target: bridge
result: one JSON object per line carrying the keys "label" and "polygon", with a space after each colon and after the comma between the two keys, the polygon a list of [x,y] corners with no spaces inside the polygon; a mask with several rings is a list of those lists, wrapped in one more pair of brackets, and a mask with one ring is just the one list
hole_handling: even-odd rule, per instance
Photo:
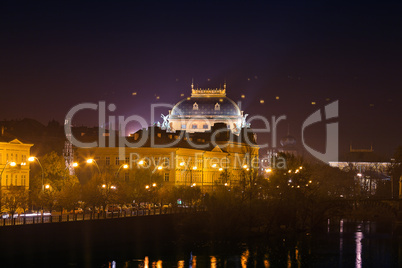
{"label": "bridge", "polygon": [[154,207],[150,209],[146,208],[140,209],[125,210],[110,212],[105,211],[101,212],[84,213],[67,213],[63,214],[59,212],[45,213],[15,214],[6,218],[2,218],[0,222],[0,227],[19,225],[26,225],[39,224],[63,222],[72,222],[94,220],[99,220],[123,218],[133,217],[152,216],[170,214],[188,214],[188,213],[205,211],[205,208],[201,207],[197,207],[178,207],[158,208]]}

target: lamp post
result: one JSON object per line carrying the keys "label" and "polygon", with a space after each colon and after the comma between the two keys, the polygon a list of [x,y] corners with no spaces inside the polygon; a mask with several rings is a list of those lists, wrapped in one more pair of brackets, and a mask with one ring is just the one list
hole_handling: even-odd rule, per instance
{"label": "lamp post", "polygon": [[85,161],[89,164],[95,163],[95,165],[97,168],[100,174],[101,174],[101,171],[98,165],[98,164],[95,159],[88,159]]}
{"label": "lamp post", "polygon": [[15,167],[16,166],[16,162],[11,162],[7,161],[1,172],[0,177],[0,213],[2,210],[2,206],[1,202],[2,196],[2,176],[4,171],[9,164],[11,167]]}
{"label": "lamp post", "polygon": [[121,169],[121,168],[126,169],[128,168],[128,165],[127,164],[124,164],[120,165],[120,166],[117,171],[115,175],[115,180],[118,176],[118,174]]}
{"label": "lamp post", "polygon": [[28,159],[29,162],[34,162],[36,160],[41,168],[42,174],[42,193],[44,190],[44,176],[43,165],[42,167],[41,163],[38,158],[34,156],[30,156]]}

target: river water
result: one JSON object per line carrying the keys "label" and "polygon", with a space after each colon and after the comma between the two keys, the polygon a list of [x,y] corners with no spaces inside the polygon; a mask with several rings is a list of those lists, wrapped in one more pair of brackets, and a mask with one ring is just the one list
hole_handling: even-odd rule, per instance
{"label": "river water", "polygon": [[195,245],[185,245],[176,244],[166,248],[162,246],[144,250],[133,250],[130,254],[122,256],[118,251],[107,256],[107,260],[102,261],[98,267],[154,267],[158,268],[165,267],[212,267],[332,267],[402,267],[402,226],[388,222],[351,221],[340,220],[335,222],[328,221],[326,228],[319,232],[301,234],[293,237],[282,235],[272,239],[258,239],[245,243],[230,243]]}

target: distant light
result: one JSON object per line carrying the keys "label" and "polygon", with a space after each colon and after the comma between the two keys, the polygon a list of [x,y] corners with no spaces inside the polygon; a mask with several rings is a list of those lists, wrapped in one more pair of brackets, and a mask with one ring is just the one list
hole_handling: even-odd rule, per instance
{"label": "distant light", "polygon": [[279,100],[279,96],[276,96],[276,100]]}
{"label": "distant light", "polygon": [[360,173],[357,174],[358,177],[362,177],[362,174]]}
{"label": "distant light", "polygon": [[86,162],[90,164],[93,163],[94,159],[87,159],[87,161]]}
{"label": "distant light", "polygon": [[287,181],[290,183],[292,183],[292,180],[290,179]]}
{"label": "distant light", "polygon": [[300,165],[299,169],[303,169],[302,165],[301,167]]}
{"label": "distant light", "polygon": [[245,165],[243,167],[244,169],[248,169],[246,168],[249,166]]}
{"label": "distant light", "polygon": [[262,99],[260,100],[260,104],[264,104],[265,101]]}
{"label": "distant light", "polygon": [[193,182],[192,187],[195,187],[196,185],[196,183],[194,183]]}
{"label": "distant light", "polygon": [[245,96],[244,93],[243,95],[242,93],[241,98],[243,98],[244,100]]}
{"label": "distant light", "polygon": [[102,188],[106,188],[106,184],[104,184],[103,183]]}
{"label": "distant light", "polygon": [[152,186],[155,187],[157,186],[156,183],[153,183]]}
{"label": "distant light", "polygon": [[135,96],[137,95],[137,92],[133,92],[132,95]]}
{"label": "distant light", "polygon": [[180,166],[184,166],[185,164],[185,162],[181,162],[180,165]]}
{"label": "distant light", "polygon": [[326,101],[330,101],[330,98],[326,98]]}
{"label": "distant light", "polygon": [[28,158],[28,161],[33,162],[35,159],[36,158],[32,156]]}
{"label": "distant light", "polygon": [[160,96],[156,96],[156,99],[159,100],[160,98]]}
{"label": "distant light", "polygon": [[300,188],[299,184],[298,186],[297,184],[297,188]]}
{"label": "distant light", "polygon": [[181,93],[180,96],[183,97],[184,97],[184,93]]}
{"label": "distant light", "polygon": [[78,165],[77,161],[76,163],[75,161],[72,165],[73,167],[77,167]]}
{"label": "distant light", "polygon": [[313,102],[310,103],[313,105],[315,105],[317,103],[313,101]]}
{"label": "distant light", "polygon": [[374,104],[371,104],[368,106],[373,107],[374,107]]}
{"label": "distant light", "polygon": [[159,167],[156,169],[161,170],[164,168],[162,166],[157,166]]}
{"label": "distant light", "polygon": [[47,183],[45,186],[46,189],[49,189],[50,187],[49,183],[48,185]]}
{"label": "distant light", "polygon": [[116,186],[113,185],[109,188],[113,189],[116,189]]}
{"label": "distant light", "polygon": [[310,185],[312,182],[310,179],[309,181]]}
{"label": "distant light", "polygon": [[197,167],[195,166],[191,169],[196,170],[197,170]]}
{"label": "distant light", "polygon": [[149,189],[149,185],[146,185],[145,188],[148,189]]}
{"label": "distant light", "polygon": [[214,164],[212,166],[213,168],[217,168],[215,167],[218,165]]}
{"label": "distant light", "polygon": [[288,170],[288,173],[291,173],[292,171],[293,170]]}
{"label": "distant light", "polygon": [[128,167],[127,163],[126,165],[125,163],[123,166],[124,169],[127,169]]}
{"label": "distant light", "polygon": [[143,165],[144,164],[144,160],[140,160],[138,163],[140,164],[138,165]]}
{"label": "distant light", "polygon": [[228,184],[226,183],[223,185],[228,186]]}
{"label": "distant light", "polygon": [[16,166],[16,162],[10,162],[10,164],[9,165],[13,167]]}
{"label": "distant light", "polygon": [[265,170],[267,173],[271,173],[272,171],[273,170],[269,168]]}
{"label": "distant light", "polygon": [[190,97],[187,97],[187,100],[190,100]]}
{"label": "distant light", "polygon": [[223,102],[223,99],[219,99],[220,102]]}
{"label": "distant light", "polygon": [[224,168],[219,168],[219,171],[222,171],[223,169]]}

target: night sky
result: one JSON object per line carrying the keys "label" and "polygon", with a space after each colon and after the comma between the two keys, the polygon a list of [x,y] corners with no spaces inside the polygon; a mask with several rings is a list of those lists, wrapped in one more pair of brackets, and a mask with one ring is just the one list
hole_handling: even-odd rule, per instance
{"label": "night sky", "polygon": [[[290,133],[300,140],[300,125],[312,112],[335,100],[339,100],[340,151],[347,151],[351,142],[355,148],[369,148],[371,143],[379,154],[391,155],[395,148],[402,143],[402,93],[402,5],[395,2],[318,1],[314,4],[306,1],[279,1],[275,3],[223,1],[219,3],[204,1],[159,1],[93,2],[55,1],[44,4],[36,2],[3,1],[0,5],[1,40],[0,45],[0,85],[2,96],[0,102],[0,120],[33,118],[45,124],[52,119],[62,122],[69,109],[82,102],[96,103],[102,100],[116,104],[117,108],[111,115],[142,115],[150,124],[150,103],[176,103],[181,99],[180,94],[190,95],[190,81],[201,87],[219,87],[226,79],[228,96],[235,101],[242,101],[242,110],[251,115],[275,116],[286,115],[288,119],[280,123],[278,136],[286,136],[289,125]],[[97,124],[95,111],[77,114],[72,124],[93,126]],[[320,147],[319,136],[325,135],[325,125],[321,124],[307,132],[310,142]],[[269,140],[261,134],[258,141]],[[163,109],[157,114],[169,112]],[[133,125],[131,131],[139,126]]]}

